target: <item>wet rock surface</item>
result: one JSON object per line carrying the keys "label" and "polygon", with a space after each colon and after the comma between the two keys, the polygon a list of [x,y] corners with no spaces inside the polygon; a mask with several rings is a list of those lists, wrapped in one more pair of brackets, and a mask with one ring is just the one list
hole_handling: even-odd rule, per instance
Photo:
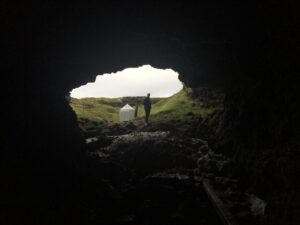
{"label": "wet rock surface", "polygon": [[[142,121],[138,121],[101,127],[101,135],[96,137],[86,139],[89,151],[89,161],[91,180],[99,180],[100,193],[105,193],[105,201],[101,201],[103,205],[93,210],[96,216],[92,221],[114,224],[221,224],[202,186],[203,179],[209,180],[220,199],[229,211],[241,225],[258,224],[265,213],[266,202],[254,194],[251,189],[242,186],[238,174],[238,168],[231,157],[212,151],[209,141],[199,138],[199,124],[202,124],[200,128],[205,130],[211,118],[206,121],[194,122],[194,126],[177,121],[157,123],[145,126]],[[106,205],[110,205],[115,215],[112,220],[111,211]],[[107,211],[104,217],[98,216],[103,214],[102,210],[104,206]],[[118,126],[124,129],[117,130]]]}
{"label": "wet rock surface", "polygon": [[90,175],[89,179],[92,183],[87,186],[95,188],[89,191],[97,196],[90,196],[90,201],[94,202],[93,206],[88,213],[91,224],[103,223],[108,224],[209,224],[221,224],[202,187],[201,180],[196,178],[194,171],[197,166],[197,161],[206,151],[207,142],[198,138],[180,135],[175,130],[155,131],[160,129],[154,125],[150,126],[136,125],[134,129],[123,134],[112,135],[113,131],[109,129],[100,136],[87,140],[89,148],[89,167]]}
{"label": "wet rock surface", "polygon": [[203,179],[209,180],[212,185],[216,193],[222,202],[238,223],[244,225],[257,224],[261,224],[262,219],[265,214],[265,210],[267,203],[256,195],[251,188],[242,185],[241,179],[245,179],[238,176],[238,171],[239,169],[232,159],[224,155],[216,153],[212,150],[206,144],[204,154],[197,160],[197,167],[194,171],[195,176],[199,176]]}

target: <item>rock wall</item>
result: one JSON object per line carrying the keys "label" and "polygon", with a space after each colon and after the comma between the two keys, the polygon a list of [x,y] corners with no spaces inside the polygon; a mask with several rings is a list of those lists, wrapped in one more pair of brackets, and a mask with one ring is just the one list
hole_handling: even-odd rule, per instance
{"label": "rock wall", "polygon": [[[226,105],[227,107],[223,116],[223,120],[222,128],[219,133],[231,131],[231,137],[225,134],[220,135],[221,139],[220,152],[225,146],[224,150],[233,156],[239,167],[239,174],[243,179],[245,187],[250,188],[268,203],[262,223],[265,224],[297,224],[299,220],[299,214],[295,212],[299,210],[299,182],[298,178],[300,169],[299,164],[299,120],[297,107],[299,100],[299,94],[297,91],[297,79],[285,76],[285,77],[263,80],[255,81],[256,85],[251,86],[251,88],[245,86],[232,94]],[[230,142],[231,149],[226,148]]]}

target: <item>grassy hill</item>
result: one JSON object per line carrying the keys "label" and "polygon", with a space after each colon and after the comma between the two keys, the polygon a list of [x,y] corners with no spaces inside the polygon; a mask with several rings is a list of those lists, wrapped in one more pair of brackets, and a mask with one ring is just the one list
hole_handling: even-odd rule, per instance
{"label": "grassy hill", "polygon": [[[197,102],[197,101],[190,98],[184,90],[181,90],[181,91],[172,96],[168,98],[163,98],[158,102],[154,104],[151,113],[151,117],[153,120],[157,120],[162,119],[162,120],[171,119],[179,119],[184,120],[189,119],[191,114],[192,115],[204,117],[209,114],[216,110],[216,107],[212,107],[206,108],[200,106],[200,102]],[[142,106],[140,111],[139,112],[139,117],[144,117],[144,112]]]}
{"label": "grassy hill", "polygon": [[[72,98],[70,104],[76,114],[78,119],[80,122],[91,121],[96,123],[115,122],[119,122],[119,111],[122,106],[128,103],[133,107],[137,102],[139,105],[138,118],[142,119],[144,116],[144,110],[140,100],[145,97],[126,97],[122,98],[88,98],[76,99]],[[201,102],[196,101],[189,97],[187,93],[183,89],[181,91],[172,96],[168,98],[153,98],[152,103],[151,120],[153,121],[157,120],[178,119],[184,120],[189,119],[191,115],[200,116],[204,117],[209,114],[216,110],[221,108],[221,106],[215,107],[201,107]]]}
{"label": "grassy hill", "polygon": [[83,121],[106,122],[117,122],[119,118],[119,109],[120,109],[122,104],[123,104],[121,99],[119,98],[111,98],[113,99],[105,98],[88,98],[78,99],[72,98],[70,104],[71,106],[75,112],[79,121]]}

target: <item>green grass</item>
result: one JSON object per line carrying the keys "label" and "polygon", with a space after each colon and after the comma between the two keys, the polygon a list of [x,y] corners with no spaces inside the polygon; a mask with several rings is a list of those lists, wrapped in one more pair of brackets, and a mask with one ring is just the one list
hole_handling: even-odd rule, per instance
{"label": "green grass", "polygon": [[106,122],[117,122],[119,118],[119,112],[120,108],[121,107],[117,106],[122,104],[122,102],[120,98],[111,99],[107,98],[91,98],[75,99],[73,97],[70,103],[71,106],[75,112],[79,121],[83,121],[85,120],[97,122],[101,123]]}
{"label": "green grass", "polygon": [[[152,121],[175,119],[186,120],[190,119],[192,117],[188,114],[192,114],[198,117],[205,117],[209,114],[222,107],[206,108],[200,107],[199,103],[190,98],[184,90],[182,90],[171,97],[167,98],[156,99],[154,104],[152,106],[151,114],[150,116]],[[72,99],[70,105],[74,110],[76,114],[79,121],[90,121],[103,123],[104,122],[119,122],[119,111],[123,104],[125,105],[126,98],[84,98],[82,99]],[[141,119],[144,117],[144,112],[143,105],[139,105],[138,118]]]}
{"label": "green grass", "polygon": [[[186,120],[190,118],[189,113],[191,113],[198,117],[204,117],[213,112],[217,108],[203,108],[199,106],[199,103],[190,98],[185,91],[181,90],[181,91],[172,96],[168,98],[161,99],[160,101],[153,105],[151,112],[151,119],[154,120],[162,120],[175,119]],[[144,112],[142,106],[140,111],[139,112],[139,117],[144,117]]]}

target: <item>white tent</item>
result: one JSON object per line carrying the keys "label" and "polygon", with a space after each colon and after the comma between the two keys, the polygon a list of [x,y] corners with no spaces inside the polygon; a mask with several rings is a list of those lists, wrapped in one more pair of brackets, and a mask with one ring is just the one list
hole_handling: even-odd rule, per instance
{"label": "white tent", "polygon": [[125,106],[120,109],[120,114],[119,112],[120,118],[120,122],[127,121],[134,119],[135,111],[136,110],[129,105],[127,103]]}

